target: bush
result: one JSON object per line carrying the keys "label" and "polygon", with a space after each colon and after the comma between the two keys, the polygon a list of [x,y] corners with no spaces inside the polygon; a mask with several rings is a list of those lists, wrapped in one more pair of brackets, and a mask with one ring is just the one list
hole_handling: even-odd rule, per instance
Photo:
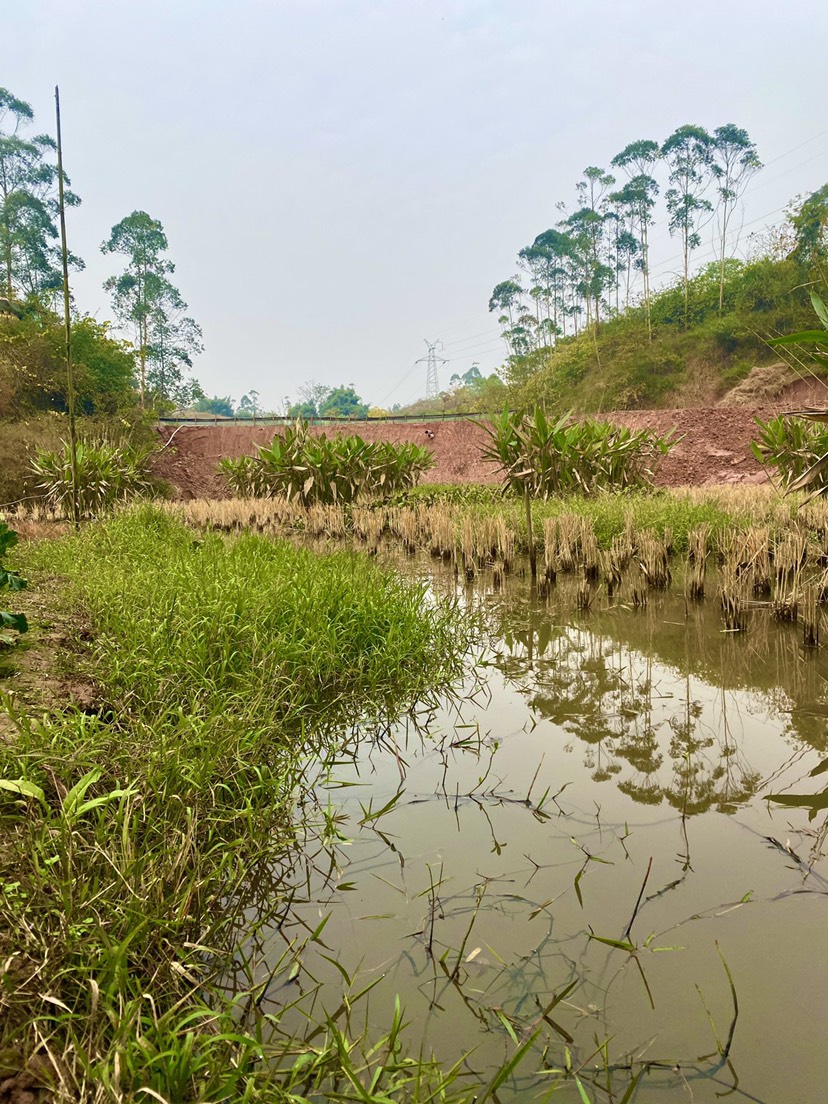
{"label": "bush", "polygon": [[[18,592],[26,587],[26,582],[17,572],[5,567],[3,562],[6,552],[12,548],[18,541],[17,534],[4,522],[0,522],[0,590],[7,589],[11,592]],[[23,633],[28,632],[28,625],[25,615],[0,609],[0,645],[11,645],[16,642],[12,632]]]}
{"label": "bush", "polygon": [[605,422],[573,421],[568,413],[554,422],[549,422],[539,406],[532,415],[504,410],[498,419],[482,426],[489,435],[490,443],[483,453],[485,459],[502,469],[504,486],[521,493],[527,486],[533,496],[542,498],[576,492],[590,493],[600,490],[623,489],[652,485],[652,473],[650,465],[657,455],[665,455],[675,442],[670,436],[663,438],[648,429],[634,431]]}
{"label": "bush", "polygon": [[[757,459],[764,464],[775,468],[783,483],[789,487],[821,458],[828,454],[828,427],[809,424],[801,419],[781,415],[766,422],[756,419],[759,430],[759,439],[752,442],[752,449]],[[828,487],[828,469],[816,472],[808,485],[810,490],[821,493]]]}
{"label": "bush", "polygon": [[[150,446],[142,447],[102,440],[97,442],[77,441],[76,446],[76,458],[80,514],[84,517],[99,516],[111,510],[117,503],[143,497],[155,497],[163,491],[163,484],[154,477],[150,469],[150,458],[155,450]],[[37,485],[50,507],[70,514],[72,499],[72,469],[70,445],[63,441],[60,450],[39,451],[31,466],[39,480]]]}
{"label": "bush", "polygon": [[259,457],[244,456],[236,460],[226,458],[220,461],[220,468],[232,493],[244,497],[282,497],[299,500],[303,505],[334,503],[347,504],[360,499],[386,499],[413,486],[421,474],[433,466],[433,455],[427,448],[413,443],[367,442],[357,435],[329,438],[324,434],[312,435],[307,422],[300,422],[275,436],[270,447],[258,446]]}

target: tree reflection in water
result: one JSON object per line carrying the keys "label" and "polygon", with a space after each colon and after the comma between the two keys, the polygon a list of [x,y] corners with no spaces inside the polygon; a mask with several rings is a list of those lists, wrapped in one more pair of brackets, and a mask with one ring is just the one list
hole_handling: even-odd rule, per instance
{"label": "tree reflection in water", "polygon": [[487,596],[485,606],[497,625],[496,663],[507,681],[525,697],[532,712],[560,727],[583,744],[584,762],[595,782],[614,782],[618,789],[640,804],[667,804],[688,818],[711,809],[730,814],[759,791],[763,777],[750,763],[750,716],[784,718],[784,739],[826,750],[825,691],[815,657],[803,652],[796,626],[775,624],[766,610],[755,611],[746,635],[724,634],[716,601],[688,603],[679,592],[654,595],[643,610],[598,600],[587,613],[577,613],[565,587],[559,587],[547,603],[516,582],[504,592]]}

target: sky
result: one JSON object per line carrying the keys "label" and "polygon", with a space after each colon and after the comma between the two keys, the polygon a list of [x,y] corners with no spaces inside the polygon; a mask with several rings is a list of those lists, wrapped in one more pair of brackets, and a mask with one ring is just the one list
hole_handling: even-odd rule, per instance
{"label": "sky", "polygon": [[[87,269],[72,279],[76,304],[101,320],[112,316],[103,281],[117,269],[117,259],[98,252],[112,225],[137,208],[163,222],[176,268],[175,281],[204,333],[205,348],[194,369],[206,393],[235,397],[255,388],[263,408],[278,409],[309,379],[331,386],[353,384],[366,401],[385,407],[412,401],[425,392],[424,339],[443,341],[440,385],[477,362],[485,374],[495,370],[506,353],[487,301],[495,284],[516,274],[516,252],[561,218],[555,204],[575,201],[575,183],[587,165],[605,166],[627,143],[640,138],[663,139],[685,122],[712,128],[730,122],[747,129],[767,167],[750,184],[733,244],[736,256],[750,248],[749,234],[780,220],[790,198],[828,182],[828,117],[825,112],[825,43],[828,38],[828,5],[818,0],[693,0],[249,0],[26,0],[2,12],[0,84],[33,105],[38,130],[53,131],[55,83],[60,84],[65,167],[84,203],[68,213],[70,248],[84,258]],[[678,244],[661,225],[655,232],[651,254],[656,284],[679,271]],[[709,239],[698,251],[698,264],[713,257]]]}

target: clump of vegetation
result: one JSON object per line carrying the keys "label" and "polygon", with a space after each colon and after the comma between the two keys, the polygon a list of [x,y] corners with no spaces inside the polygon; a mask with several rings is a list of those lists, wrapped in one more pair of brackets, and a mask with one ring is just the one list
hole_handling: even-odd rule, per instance
{"label": "clump of vegetation", "polygon": [[[766,422],[756,419],[760,435],[752,443],[753,453],[760,462],[775,468],[786,487],[790,487],[812,467],[816,461],[828,451],[828,428],[809,424],[801,418],[781,415]],[[818,486],[828,487],[828,473],[822,471]]]}
{"label": "clump of vegetation", "polygon": [[533,497],[546,498],[573,493],[588,494],[598,490],[618,490],[652,485],[652,464],[656,457],[666,455],[674,442],[672,437],[661,437],[649,429],[634,430],[592,420],[574,421],[568,413],[553,421],[548,420],[540,406],[531,415],[507,410],[490,423],[481,423],[489,436],[489,443],[483,453],[484,459],[502,468],[504,486],[517,492],[527,490]]}
{"label": "clump of vegetation", "polygon": [[226,458],[219,463],[231,492],[242,497],[283,497],[305,505],[338,503],[349,504],[362,499],[386,499],[413,486],[422,474],[433,465],[433,454],[425,447],[413,443],[367,442],[357,435],[328,438],[325,434],[312,434],[308,423],[300,421],[275,436],[270,447],[258,446],[258,457],[244,456],[236,460]]}
{"label": "clump of vegetation", "polygon": [[[162,492],[162,484],[152,473],[150,463],[155,448],[101,440],[96,442],[77,441],[75,450],[80,514],[84,517],[97,517],[113,509],[116,504],[140,497],[152,497]],[[60,450],[40,451],[30,465],[39,479],[38,488],[51,508],[68,513],[72,510],[72,457],[70,445],[64,441]]]}
{"label": "clump of vegetation", "polygon": [[[18,538],[16,533],[8,527],[7,523],[0,521],[0,590],[8,590],[12,592],[18,592],[26,587],[26,582],[19,573],[7,567],[4,561],[6,554],[17,542]],[[14,645],[16,638],[14,634],[24,633],[28,631],[27,619],[23,613],[15,613],[0,609],[0,645]]]}
{"label": "clump of vegetation", "polygon": [[[139,1091],[164,1100],[287,1100],[291,1089],[328,1099],[342,1063],[313,1036],[299,1038],[260,1008],[267,988],[286,989],[302,971],[303,943],[292,943],[267,980],[258,975],[250,946],[264,926],[275,930],[291,899],[281,862],[297,839],[292,817],[306,759],[340,741],[343,726],[396,711],[458,677],[475,629],[455,605],[435,603],[423,585],[411,585],[360,556],[320,555],[258,537],[193,539],[192,530],[153,507],[143,506],[59,540],[26,547],[28,566],[58,576],[71,603],[89,618],[94,635],[78,664],[95,678],[102,703],[97,715],[74,711],[18,721],[16,740],[0,742],[0,802],[5,827],[0,855],[0,950],[14,977],[1,996],[0,1046],[7,1061],[24,1063],[47,1034],[51,1060],[42,1061],[60,1099],[132,1099]],[[379,1085],[402,1092],[418,1075],[444,1085],[449,1080],[426,1062],[407,1066],[398,1040],[368,1058]],[[346,1061],[364,1066],[350,1038],[340,1035]],[[231,975],[239,983],[234,995],[225,987]],[[298,983],[288,1003],[302,999]]]}
{"label": "clump of vegetation", "polygon": [[[760,461],[776,467],[786,484],[788,493],[809,488],[815,498],[828,492],[828,429],[817,428],[828,424],[828,411],[811,409],[792,412],[787,416],[774,419],[767,423],[758,422],[760,429],[760,440],[752,443],[754,453]],[[806,330],[774,339],[772,344],[778,346],[793,345],[816,346],[816,355],[824,358],[828,347],[828,308],[820,297],[811,291],[811,301],[822,328]],[[817,425],[805,425],[800,418]]]}

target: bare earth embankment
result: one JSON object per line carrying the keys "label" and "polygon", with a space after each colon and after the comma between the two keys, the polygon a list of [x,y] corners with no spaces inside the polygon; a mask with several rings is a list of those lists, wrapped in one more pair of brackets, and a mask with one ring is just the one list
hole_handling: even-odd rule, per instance
{"label": "bare earth embankment", "polygon": [[[756,432],[755,417],[765,419],[780,412],[776,405],[757,407],[726,407],[614,412],[599,416],[632,428],[650,427],[662,435],[672,430],[685,436],[660,464],[656,482],[665,486],[766,482],[766,475],[749,448]],[[178,428],[164,425],[157,430],[163,444],[170,443],[158,459],[157,470],[182,499],[226,497],[227,493],[216,466],[222,457],[237,457],[246,453],[255,454],[255,444],[268,444],[276,431],[273,426],[185,426]],[[365,440],[426,443],[432,448],[436,462],[427,480],[440,483],[497,482],[497,473],[480,456],[485,434],[470,420],[421,423],[349,423],[342,431],[359,433]],[[333,432],[329,427],[315,432]]]}

